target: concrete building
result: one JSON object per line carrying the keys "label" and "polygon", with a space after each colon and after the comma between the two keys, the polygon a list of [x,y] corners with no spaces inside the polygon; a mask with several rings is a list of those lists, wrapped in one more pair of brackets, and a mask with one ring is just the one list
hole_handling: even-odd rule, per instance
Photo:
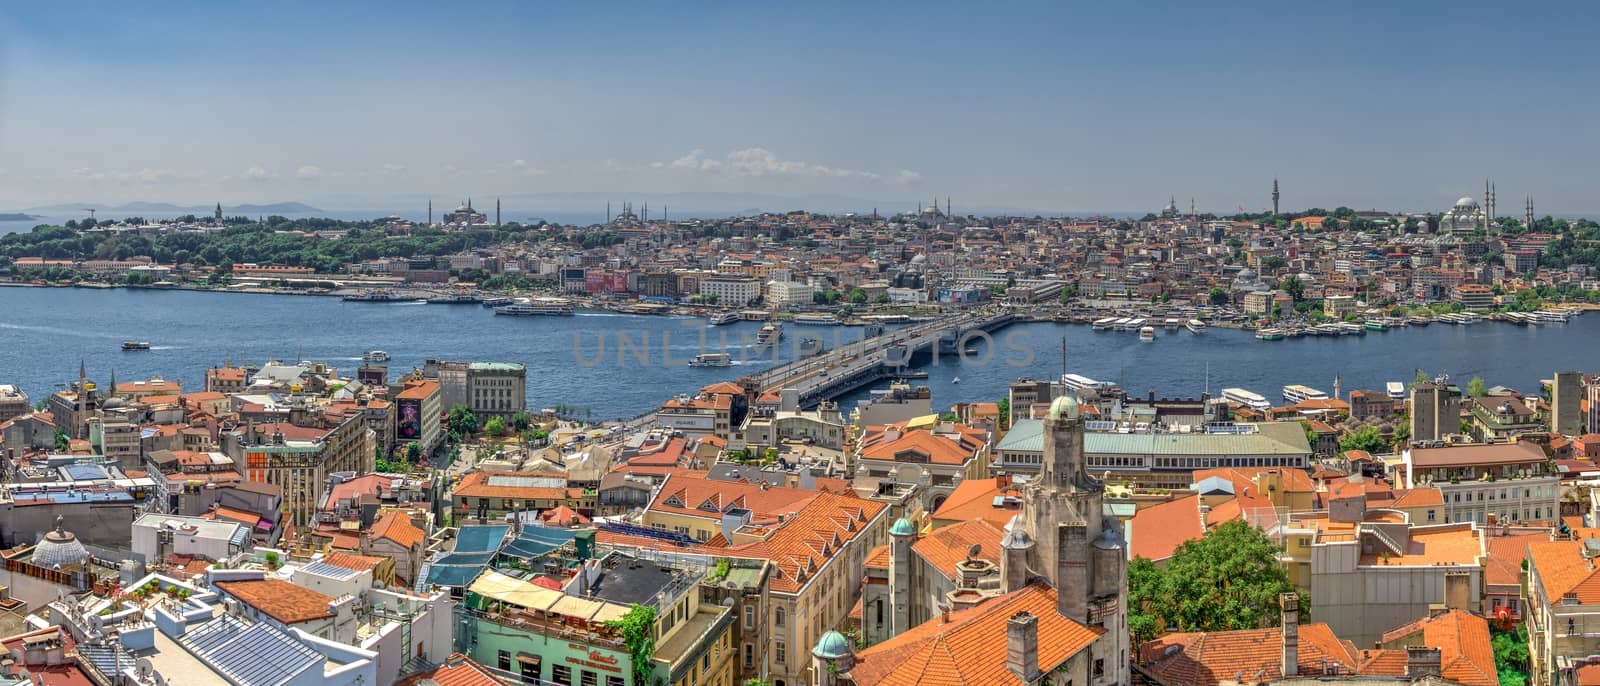
{"label": "concrete building", "polygon": [[[1088,466],[1095,474],[1109,474],[1111,479],[1144,487],[1182,490],[1190,487],[1195,470],[1227,468],[1309,467],[1312,450],[1298,422],[1271,422],[1258,424],[1241,424],[1231,433],[1131,433],[1087,432],[1084,441]],[[995,460],[990,470],[993,475],[1031,475],[1039,473],[1044,460],[1044,423],[1039,420],[1023,420],[1015,423],[994,448]]]}
{"label": "concrete building", "polygon": [[224,441],[224,452],[242,467],[245,481],[275,485],[281,489],[283,508],[296,526],[308,526],[315,514],[319,498],[331,474],[338,472],[372,472],[375,459],[372,435],[362,414],[350,414],[334,426],[303,426],[287,423],[257,424],[228,435]]}
{"label": "concrete building", "polygon": [[1354,296],[1346,295],[1330,295],[1323,299],[1323,311],[1327,316],[1335,318],[1342,318],[1347,315],[1354,314],[1356,310],[1355,300]]}
{"label": "concrete building", "polygon": [[1584,538],[1580,540],[1533,542],[1527,545],[1528,564],[1523,601],[1525,624],[1529,637],[1530,672],[1535,686],[1573,685],[1584,683],[1577,675],[1578,670],[1592,670],[1597,663],[1594,637],[1600,634],[1600,598],[1588,590],[1600,582],[1595,560],[1600,554],[1600,539]]}
{"label": "concrete building", "polygon": [[1410,400],[1411,414],[1411,442],[1426,442],[1442,440],[1446,435],[1459,433],[1461,414],[1459,402],[1462,396],[1460,389],[1444,380],[1412,384]]}
{"label": "concrete building", "polygon": [[442,403],[440,382],[425,380],[406,381],[394,396],[396,407],[396,445],[401,446],[413,442],[418,443],[424,456],[430,454],[442,444],[445,437],[441,425],[441,416],[447,410]]}
{"label": "concrete building", "polygon": [[1475,445],[1429,448],[1412,447],[1402,453],[1402,462],[1408,487],[1431,486],[1438,488],[1444,500],[1444,522],[1472,522],[1485,525],[1524,522],[1549,522],[1559,520],[1560,476],[1550,471],[1543,450],[1533,443],[1519,442],[1507,444]]}
{"label": "concrete building", "polygon": [[1584,395],[1584,375],[1580,372],[1556,372],[1552,384],[1551,394],[1550,431],[1567,436],[1574,436],[1584,433],[1584,417],[1581,401]]}
{"label": "concrete building", "polygon": [[935,511],[962,481],[984,478],[989,464],[992,439],[987,430],[958,423],[944,423],[931,416],[876,428],[860,438],[851,459],[857,475],[880,479],[892,478],[899,482],[925,484],[922,507],[928,511]]}
{"label": "concrete building", "polygon": [[1465,284],[1455,287],[1452,301],[1459,304],[1466,310],[1480,312],[1486,312],[1494,310],[1496,306],[1496,297],[1490,287],[1476,284]]}
{"label": "concrete building", "polygon": [[235,555],[251,548],[250,527],[228,520],[153,513],[139,515],[132,525],[132,550],[151,563],[166,560],[169,555],[187,556],[215,562],[232,560]]}
{"label": "concrete building", "polygon": [[458,404],[467,406],[479,419],[480,423],[492,416],[506,417],[512,414],[526,411],[526,366],[519,363],[463,362],[430,359],[425,361],[424,376],[435,380],[439,383],[441,408],[445,413]]}
{"label": "concrete building", "polygon": [[0,384],[0,422],[4,422],[14,417],[30,412],[31,406],[27,395],[14,385]]}
{"label": "concrete building", "polygon": [[775,281],[766,283],[766,305],[775,308],[802,307],[812,305],[816,290],[810,283],[791,281]]}

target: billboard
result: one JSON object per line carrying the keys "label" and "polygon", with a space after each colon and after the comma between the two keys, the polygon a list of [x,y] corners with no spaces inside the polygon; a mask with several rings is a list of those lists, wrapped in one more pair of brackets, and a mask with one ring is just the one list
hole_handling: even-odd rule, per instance
{"label": "billboard", "polygon": [[420,440],[423,433],[421,399],[400,398],[397,404],[398,415],[397,420],[397,438],[404,440]]}

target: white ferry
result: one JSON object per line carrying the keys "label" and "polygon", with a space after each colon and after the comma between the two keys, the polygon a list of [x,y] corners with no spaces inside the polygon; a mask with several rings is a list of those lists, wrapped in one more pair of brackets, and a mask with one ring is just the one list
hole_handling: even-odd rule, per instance
{"label": "white ferry", "polygon": [[524,299],[519,299],[511,304],[494,308],[495,315],[520,316],[569,316],[575,314],[575,308],[569,303],[562,300],[541,298],[532,300]]}
{"label": "white ferry", "polygon": [[1393,399],[1400,400],[1405,398],[1406,392],[1404,384],[1398,381],[1391,381],[1386,383],[1386,392],[1389,397]]}
{"label": "white ferry", "polygon": [[1144,326],[1139,329],[1139,340],[1142,342],[1154,342],[1155,338],[1155,329],[1151,326]]}
{"label": "white ferry", "polygon": [[780,323],[769,323],[761,328],[758,332],[756,340],[758,345],[764,345],[775,344],[781,340],[783,336],[783,325]]}
{"label": "white ferry", "polygon": [[1546,323],[1563,323],[1567,321],[1569,317],[1568,311],[1564,310],[1547,310],[1535,311],[1532,315],[1537,318],[1539,322]]}
{"label": "white ferry", "polygon": [[382,363],[390,360],[389,354],[381,350],[374,350],[366,352],[363,356],[363,362],[370,364]]}
{"label": "white ferry", "polygon": [[1177,330],[1183,323],[1182,319],[1175,318],[1168,318],[1164,320],[1164,327],[1169,330]]}
{"label": "white ferry", "polygon": [[1191,319],[1184,325],[1191,333],[1198,334],[1204,333],[1206,329],[1206,324],[1202,321],[1198,319]]}
{"label": "white ferry", "polygon": [[1285,401],[1292,406],[1306,400],[1324,400],[1328,399],[1328,395],[1323,391],[1302,385],[1294,384],[1283,387],[1282,392]]}
{"label": "white ferry", "polygon": [[842,322],[832,314],[803,313],[793,316],[793,322],[798,325],[813,326],[831,326],[838,325]]}
{"label": "white ferry", "polygon": [[732,360],[730,355],[726,353],[704,353],[698,355],[688,362],[688,366],[695,367],[728,367],[732,365]]}
{"label": "white ferry", "polygon": [[1097,331],[1102,331],[1110,329],[1119,319],[1112,317],[1105,317],[1107,318],[1096,319],[1091,325],[1091,329]]}
{"label": "white ferry", "polygon": [[717,313],[708,319],[708,323],[713,326],[719,326],[734,323],[741,320],[739,316],[736,312],[729,312]]}
{"label": "white ferry", "polygon": [[1240,388],[1226,388],[1221,391],[1220,397],[1225,400],[1243,405],[1261,411],[1265,411],[1271,408],[1270,404],[1262,395]]}
{"label": "white ferry", "polygon": [[1125,321],[1122,326],[1122,330],[1127,331],[1137,331],[1146,325],[1146,319],[1142,318],[1133,318]]}
{"label": "white ferry", "polygon": [[1110,389],[1114,385],[1107,382],[1101,382],[1085,376],[1069,373],[1061,375],[1061,384],[1067,389],[1074,391],[1085,390],[1102,391]]}

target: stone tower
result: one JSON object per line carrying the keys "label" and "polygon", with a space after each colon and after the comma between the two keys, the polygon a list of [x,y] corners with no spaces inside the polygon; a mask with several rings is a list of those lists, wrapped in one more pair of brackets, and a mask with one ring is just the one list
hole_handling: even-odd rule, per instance
{"label": "stone tower", "polygon": [[1023,513],[1012,520],[1002,541],[1001,578],[1007,592],[1014,591],[1033,578],[1045,578],[1057,592],[1057,612],[1073,621],[1106,630],[1091,648],[1092,659],[1103,659],[1106,666],[1103,678],[1095,680],[1094,684],[1120,684],[1129,682],[1127,659],[1129,644],[1126,622],[1126,551],[1122,531],[1116,520],[1103,514],[1104,483],[1089,474],[1084,451],[1084,422],[1076,399],[1069,394],[1054,400],[1044,421],[1044,457],[1040,476],[1025,487]]}
{"label": "stone tower", "polygon": [[1279,203],[1280,195],[1279,191],[1278,180],[1274,178],[1271,196],[1273,210],[1273,214],[1275,215],[1279,214]]}
{"label": "stone tower", "polygon": [[912,550],[916,537],[915,527],[908,519],[900,518],[890,528],[891,541],[889,550],[890,560],[890,576],[889,585],[890,607],[889,636],[897,636],[910,628]]}

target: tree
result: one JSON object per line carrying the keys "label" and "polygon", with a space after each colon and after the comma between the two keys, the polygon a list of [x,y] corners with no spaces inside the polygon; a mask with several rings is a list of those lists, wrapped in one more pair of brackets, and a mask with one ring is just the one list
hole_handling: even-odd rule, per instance
{"label": "tree", "polygon": [[532,423],[532,416],[525,412],[518,412],[511,415],[509,425],[519,432],[524,431],[530,427]]}
{"label": "tree", "polygon": [[1209,303],[1213,306],[1220,306],[1226,304],[1230,301],[1230,294],[1226,289],[1219,287],[1213,287],[1210,291],[1208,297]]}
{"label": "tree", "polygon": [[1481,377],[1474,376],[1470,381],[1468,387],[1468,392],[1471,397],[1483,397],[1487,396],[1487,390]]}
{"label": "tree", "polygon": [[1005,429],[1009,428],[1011,410],[1009,397],[1005,397],[1000,399],[997,404],[998,408],[1000,428]]}
{"label": "tree", "polygon": [[1261,258],[1260,263],[1261,270],[1264,272],[1273,272],[1287,265],[1287,261],[1283,257],[1275,255],[1271,255],[1266,257]]}
{"label": "tree", "polygon": [[875,296],[872,301],[876,304],[887,304],[890,302],[890,298],[886,291]]}
{"label": "tree", "polygon": [[634,603],[626,614],[615,620],[607,621],[605,625],[618,631],[629,653],[634,684],[646,684],[654,668],[656,607]]}
{"label": "tree", "polygon": [[504,420],[497,416],[490,418],[484,425],[484,430],[488,435],[497,437],[504,435],[506,427]]}
{"label": "tree", "polygon": [[64,453],[68,451],[70,447],[70,435],[63,429],[57,428],[54,433],[54,440],[55,448],[58,453]]}
{"label": "tree", "polygon": [[1382,437],[1376,427],[1368,426],[1344,437],[1340,442],[1340,451],[1360,450],[1375,454],[1384,452],[1389,446],[1389,442]]}
{"label": "tree", "polygon": [[1508,627],[1504,625],[1511,624],[1508,620],[1494,623],[1502,626],[1491,625],[1491,645],[1501,686],[1524,686],[1528,683],[1529,671],[1529,655],[1526,631],[1523,625],[1515,624]]}
{"label": "tree", "polygon": [[419,443],[413,441],[406,444],[404,451],[406,459],[409,463],[415,464],[421,458],[421,447]]}
{"label": "tree", "polygon": [[[1149,640],[1165,629],[1190,632],[1250,629],[1276,625],[1279,620],[1279,594],[1295,591],[1277,557],[1282,550],[1255,527],[1240,520],[1230,520],[1206,532],[1201,538],[1183,542],[1163,568],[1146,559],[1137,557],[1129,566],[1129,627],[1140,640]],[[1310,608],[1309,598],[1301,596],[1302,613]]]}
{"label": "tree", "polygon": [[858,287],[851,290],[849,296],[849,302],[857,304],[862,304],[868,302],[868,294],[862,289]]}
{"label": "tree", "polygon": [[1059,300],[1061,304],[1066,305],[1076,298],[1078,294],[1078,288],[1076,284],[1069,284],[1062,287]]}
{"label": "tree", "polygon": [[466,405],[456,404],[450,409],[447,422],[450,431],[464,438],[476,433],[479,427],[478,421],[475,415]]}
{"label": "tree", "polygon": [[1290,295],[1294,302],[1299,302],[1303,299],[1304,293],[1304,284],[1298,276],[1291,275],[1282,279],[1278,287]]}

